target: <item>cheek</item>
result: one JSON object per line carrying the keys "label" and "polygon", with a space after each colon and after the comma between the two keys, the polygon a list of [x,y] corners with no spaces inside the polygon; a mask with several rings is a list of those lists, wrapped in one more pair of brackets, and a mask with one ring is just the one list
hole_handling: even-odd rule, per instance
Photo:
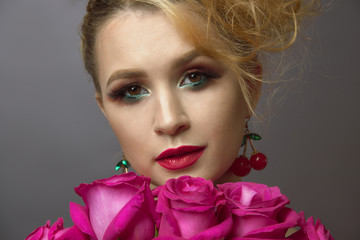
{"label": "cheek", "polygon": [[[149,129],[151,129],[150,119],[152,114],[146,112],[148,110],[137,107],[130,106],[126,108],[107,108],[107,118],[111,127],[114,131],[122,148],[129,154],[133,152],[139,153],[138,150],[141,146],[145,147],[148,139]],[[130,158],[130,155],[127,156]]]}
{"label": "cheek", "polygon": [[[221,174],[229,168],[233,161],[237,156],[240,149],[244,132],[245,119],[247,111],[246,105],[242,96],[240,89],[235,85],[228,84],[221,88],[217,88],[204,98],[203,107],[198,109],[196,113],[198,118],[200,119],[199,127],[201,130],[208,142],[211,152],[209,152],[207,164],[209,169],[217,168],[215,175]],[[222,158],[222,162],[218,160]]]}
{"label": "cheek", "polygon": [[146,159],[150,159],[154,156],[151,155],[151,149],[155,148],[151,145],[154,141],[150,141],[152,136],[150,130],[152,129],[151,122],[151,117],[152,115],[145,110],[141,111],[140,112],[141,108],[135,108],[129,109],[124,109],[115,111],[107,115],[108,121],[115,133],[119,142],[121,147],[134,170],[140,174],[148,176],[151,176],[151,161],[145,161]]}
{"label": "cheek", "polygon": [[221,138],[231,137],[225,133],[229,134],[235,138],[239,138],[243,137],[235,135],[241,135],[244,127],[244,123],[247,110],[241,92],[235,87],[231,87],[226,85],[222,88],[214,88],[213,91],[209,91],[191,102],[197,103],[192,105],[191,111],[193,118],[199,120],[193,123],[198,124],[199,129],[203,129],[211,138]]}

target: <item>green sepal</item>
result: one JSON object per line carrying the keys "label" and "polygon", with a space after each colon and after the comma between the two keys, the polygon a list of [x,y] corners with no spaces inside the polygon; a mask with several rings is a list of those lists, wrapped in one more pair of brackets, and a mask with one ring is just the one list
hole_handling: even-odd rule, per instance
{"label": "green sepal", "polygon": [[122,161],[119,161],[115,167],[115,171],[118,171],[122,166]]}
{"label": "green sepal", "polygon": [[249,139],[257,141],[262,139],[260,135],[255,133],[251,133],[244,135],[242,143],[241,147],[242,146],[244,146],[248,138],[251,138]]}
{"label": "green sepal", "polygon": [[248,135],[250,139],[257,141],[262,139],[260,135],[255,133],[249,133]]}
{"label": "green sepal", "polygon": [[122,160],[121,162],[123,167],[124,166],[125,168],[129,168],[130,166],[129,162],[126,160]]}
{"label": "green sepal", "polygon": [[115,167],[115,171],[117,171],[121,168],[123,167],[125,168],[129,168],[130,166],[129,162],[126,160],[123,160],[119,161]]}

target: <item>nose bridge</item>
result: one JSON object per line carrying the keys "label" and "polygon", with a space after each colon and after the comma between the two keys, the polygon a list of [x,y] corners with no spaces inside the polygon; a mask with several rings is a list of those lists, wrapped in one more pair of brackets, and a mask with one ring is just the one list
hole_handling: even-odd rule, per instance
{"label": "nose bridge", "polygon": [[169,91],[164,91],[158,95],[156,106],[155,118],[154,129],[156,133],[160,134],[164,134],[173,135],[177,134],[188,127],[189,122],[183,108],[182,103],[176,93]]}

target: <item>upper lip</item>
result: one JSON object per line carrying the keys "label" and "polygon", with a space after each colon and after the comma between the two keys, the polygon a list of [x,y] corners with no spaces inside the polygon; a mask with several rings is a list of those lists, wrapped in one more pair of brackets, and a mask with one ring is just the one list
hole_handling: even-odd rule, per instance
{"label": "upper lip", "polygon": [[204,146],[199,146],[183,145],[185,146],[180,146],[176,148],[170,148],[165,150],[157,156],[156,160],[159,160],[174,156],[178,156],[190,153],[196,151],[202,150],[206,147]]}

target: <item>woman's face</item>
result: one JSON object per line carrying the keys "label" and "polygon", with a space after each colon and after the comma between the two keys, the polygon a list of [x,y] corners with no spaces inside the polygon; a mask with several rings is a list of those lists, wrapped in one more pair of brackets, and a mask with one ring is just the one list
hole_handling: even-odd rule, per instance
{"label": "woman's face", "polygon": [[136,172],[152,178],[152,182],[157,185],[164,184],[167,179],[184,175],[199,176],[214,181],[231,173],[227,172],[238,153],[243,135],[245,118],[248,117],[248,111],[236,78],[232,72],[214,59],[199,55],[191,44],[179,34],[168,18],[160,13],[142,13],[126,12],[112,18],[100,29],[96,46],[98,65],[98,74],[102,96],[97,95],[97,99],[102,110],[114,131],[127,158]]}

